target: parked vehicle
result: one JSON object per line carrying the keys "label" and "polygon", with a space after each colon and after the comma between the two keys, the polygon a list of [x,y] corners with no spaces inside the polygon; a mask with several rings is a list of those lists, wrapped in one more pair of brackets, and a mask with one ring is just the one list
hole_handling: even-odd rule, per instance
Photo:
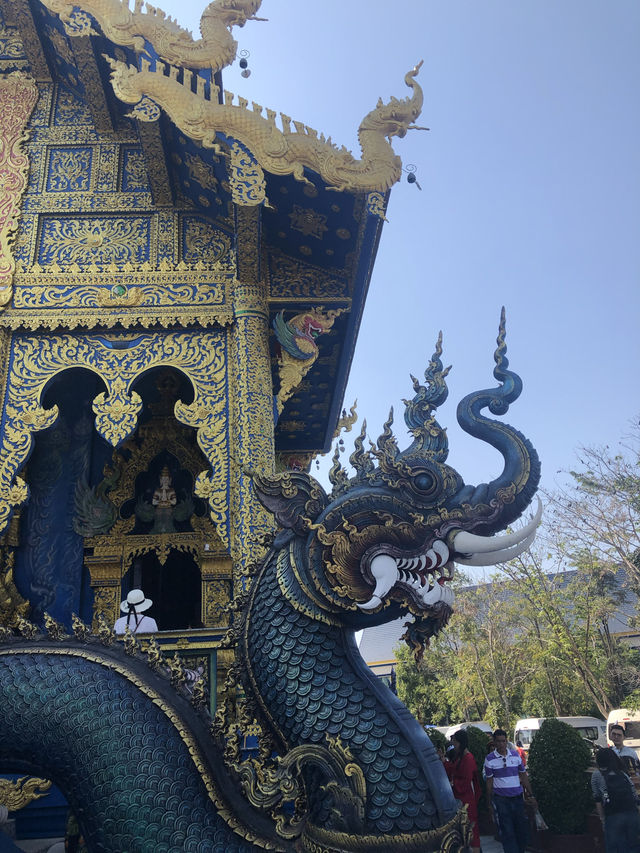
{"label": "parked vehicle", "polygon": [[445,736],[447,732],[450,727],[448,725],[442,726],[437,726],[428,724],[424,726],[424,727],[428,734],[430,730],[435,730],[439,732]]}
{"label": "parked vehicle", "polygon": [[607,720],[607,742],[610,746],[612,742],[609,737],[610,726],[614,724],[622,725],[625,730],[625,745],[635,749],[640,759],[640,712],[626,709],[614,709],[609,714]]}
{"label": "parked vehicle", "polygon": [[[584,739],[590,741],[592,745],[605,747],[607,743],[607,725],[604,720],[592,717],[558,717],[557,719],[576,729]],[[528,751],[534,736],[545,718],[524,718],[517,721],[514,733],[514,741],[521,740],[524,750]]]}
{"label": "parked vehicle", "polygon": [[451,726],[446,730],[445,735],[450,740],[454,733],[462,729],[465,729],[471,726],[475,727],[488,734],[492,734],[493,730],[491,726],[484,721],[467,721]]}

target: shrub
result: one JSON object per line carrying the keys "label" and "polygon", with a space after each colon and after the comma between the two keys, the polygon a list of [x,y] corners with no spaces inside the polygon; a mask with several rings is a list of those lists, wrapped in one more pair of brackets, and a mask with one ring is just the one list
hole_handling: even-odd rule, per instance
{"label": "shrub", "polygon": [[559,720],[551,718],[543,722],[531,745],[527,766],[533,791],[541,813],[549,828],[556,833],[576,834],[584,831],[587,816],[591,809],[592,803],[587,772],[591,757],[590,748],[576,730]]}

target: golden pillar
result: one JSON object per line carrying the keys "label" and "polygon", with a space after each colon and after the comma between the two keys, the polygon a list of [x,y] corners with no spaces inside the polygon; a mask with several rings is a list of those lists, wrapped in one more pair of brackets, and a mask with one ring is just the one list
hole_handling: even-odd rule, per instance
{"label": "golden pillar", "polygon": [[92,629],[96,633],[98,629],[98,618],[101,614],[111,627],[120,614],[122,563],[122,553],[110,553],[108,554],[95,554],[91,556],[85,556],[85,565],[89,568],[91,586],[94,594]]}
{"label": "golden pillar", "polygon": [[260,208],[236,206],[238,245],[238,277],[234,294],[234,323],[231,333],[230,352],[232,440],[232,484],[231,547],[234,566],[234,588],[238,590],[238,580],[247,565],[258,556],[257,538],[272,528],[273,521],[254,495],[250,472],[273,473],[274,461],[274,437],[273,394],[269,348],[268,285],[260,276],[259,240]]}

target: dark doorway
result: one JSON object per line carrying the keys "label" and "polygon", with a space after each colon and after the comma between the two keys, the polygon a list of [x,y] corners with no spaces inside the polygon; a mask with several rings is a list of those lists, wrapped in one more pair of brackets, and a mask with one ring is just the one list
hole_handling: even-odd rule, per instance
{"label": "dark doorway", "polygon": [[176,630],[201,627],[201,579],[198,565],[191,554],[172,550],[163,566],[153,551],[134,559],[134,563],[124,576],[122,586],[123,600],[132,588],[141,588],[147,597],[153,601],[153,605],[148,614],[156,620],[160,631]]}

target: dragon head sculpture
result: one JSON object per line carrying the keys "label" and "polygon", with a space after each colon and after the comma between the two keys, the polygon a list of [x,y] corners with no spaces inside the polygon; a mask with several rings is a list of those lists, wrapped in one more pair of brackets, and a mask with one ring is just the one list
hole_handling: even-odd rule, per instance
{"label": "dragon head sculpture", "polygon": [[356,629],[385,622],[409,612],[416,618],[408,637],[416,650],[445,624],[452,612],[454,564],[489,565],[509,560],[530,546],[541,516],[541,505],[530,522],[514,534],[496,535],[518,518],[531,502],[540,479],[540,462],[530,442],[514,428],[481,415],[483,408],[502,415],[522,391],[521,379],[507,367],[504,308],[497,341],[494,375],[500,385],[468,395],[458,405],[457,419],[465,431],[493,445],[504,456],[503,472],[491,482],[475,486],[466,485],[460,475],[447,464],[448,444],[445,430],[437,423],[433,412],[447,397],[446,377],[450,368],[442,369],[441,335],[425,374],[425,385],[413,377],[414,397],[405,401],[405,421],[414,441],[401,452],[391,430],[392,412],[377,442],[364,450],[365,422],[350,459],[356,473],[351,478],[339,463],[337,450],[330,476],[333,487],[330,497],[313,477],[301,472],[285,472],[272,477],[255,476],[258,497],[285,530],[279,534],[279,544],[291,539],[292,564],[281,562],[282,583],[296,587],[300,600],[329,611],[340,624]]}
{"label": "dragon head sculpture", "polygon": [[421,113],[423,102],[423,91],[415,79],[424,61],[420,61],[416,66],[405,74],[404,80],[406,85],[413,90],[411,95],[406,98],[400,99],[393,97],[386,103],[380,98],[375,108],[366,115],[360,124],[359,133],[370,131],[375,131],[390,139],[395,136],[403,139],[408,129],[427,129],[425,128],[416,128],[413,124]]}

